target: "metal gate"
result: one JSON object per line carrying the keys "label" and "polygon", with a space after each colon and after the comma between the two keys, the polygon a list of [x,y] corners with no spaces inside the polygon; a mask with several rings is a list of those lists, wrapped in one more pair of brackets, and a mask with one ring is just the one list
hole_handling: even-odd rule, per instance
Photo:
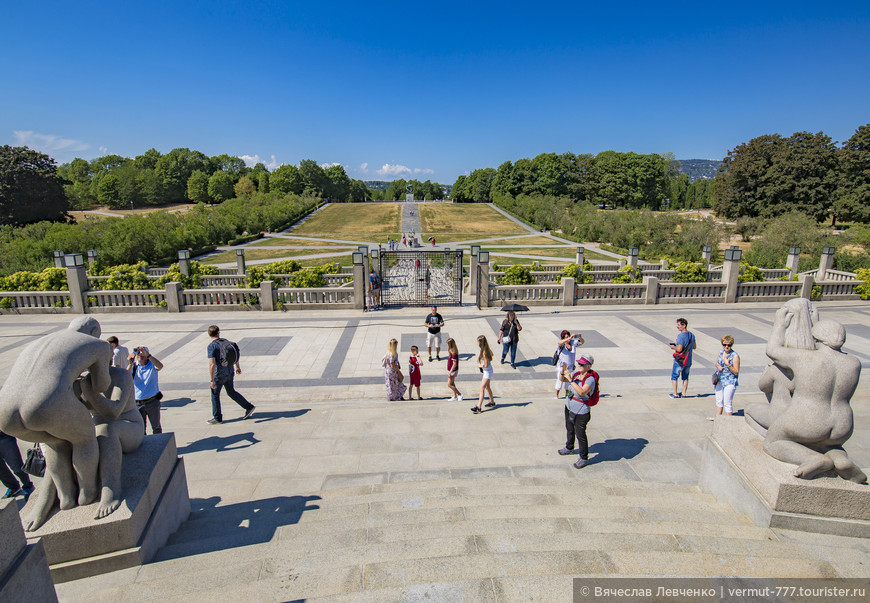
{"label": "metal gate", "polygon": [[458,305],[462,303],[463,251],[444,251],[386,251],[379,254],[380,274],[383,282],[382,293],[382,303],[386,306],[427,306],[431,304],[442,305]]}

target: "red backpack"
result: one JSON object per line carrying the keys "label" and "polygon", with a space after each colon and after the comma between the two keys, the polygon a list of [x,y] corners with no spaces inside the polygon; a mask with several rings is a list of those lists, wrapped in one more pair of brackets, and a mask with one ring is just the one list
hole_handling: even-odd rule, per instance
{"label": "red backpack", "polygon": [[[583,387],[588,377],[594,377],[595,381],[595,387],[588,400],[582,402],[590,407],[597,405],[599,401],[599,395],[600,391],[599,386],[599,376],[597,372],[591,369],[590,369],[583,378],[581,382],[581,387]],[[579,375],[579,371],[572,376],[572,381],[576,379]]]}

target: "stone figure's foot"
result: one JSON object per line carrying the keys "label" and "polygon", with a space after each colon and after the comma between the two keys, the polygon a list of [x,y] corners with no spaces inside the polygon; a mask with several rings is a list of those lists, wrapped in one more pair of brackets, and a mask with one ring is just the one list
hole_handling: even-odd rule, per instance
{"label": "stone figure's foot", "polygon": [[89,488],[81,488],[79,493],[78,500],[78,505],[81,506],[89,505],[90,504],[97,500],[98,495],[98,491],[94,488],[87,487]]}
{"label": "stone figure's foot", "polygon": [[94,519],[102,519],[117,510],[121,503],[120,499],[116,497],[110,488],[103,488],[102,491],[100,503],[97,512],[94,517]]}
{"label": "stone figure's foot", "polygon": [[793,476],[804,479],[810,479],[821,473],[828,471],[834,468],[834,464],[831,459],[823,455],[819,455],[800,465],[793,471]]}
{"label": "stone figure's foot", "polygon": [[836,468],[837,473],[844,479],[860,484],[866,484],[868,481],[867,475],[859,468],[853,464],[850,468]]}
{"label": "stone figure's foot", "polygon": [[35,531],[43,525],[47,519],[51,508],[51,504],[46,505],[37,505],[29,515],[25,519],[24,517],[22,523],[25,532],[30,532]]}
{"label": "stone figure's foot", "polygon": [[834,468],[838,475],[844,479],[861,484],[867,483],[867,478],[866,474],[852,462],[841,448],[834,448],[826,452],[826,456],[830,458],[834,464]]}

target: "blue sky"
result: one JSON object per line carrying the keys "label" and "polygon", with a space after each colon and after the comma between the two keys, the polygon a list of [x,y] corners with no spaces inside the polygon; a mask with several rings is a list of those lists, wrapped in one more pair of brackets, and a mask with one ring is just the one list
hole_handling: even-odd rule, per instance
{"label": "blue sky", "polygon": [[841,143],[870,120],[870,3],[865,1],[807,2],[501,2],[161,2],[6,2],[0,32],[0,144],[29,145],[63,162],[113,153],[133,157],[152,147],[164,153],[177,146],[262,160],[271,167],[311,158],[322,164],[341,163],[352,178],[392,180],[397,177],[452,183],[460,173],[546,152],[597,153],[606,150],[672,153],[678,158],[721,159],[733,147],[761,134],[823,131]]}

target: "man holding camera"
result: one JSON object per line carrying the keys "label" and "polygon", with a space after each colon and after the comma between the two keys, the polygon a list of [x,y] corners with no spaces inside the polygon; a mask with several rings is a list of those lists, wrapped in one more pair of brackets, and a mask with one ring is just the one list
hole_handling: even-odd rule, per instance
{"label": "man holding camera", "polygon": [[163,364],[155,357],[151,355],[147,347],[138,345],[129,356],[127,370],[131,372],[133,379],[136,405],[143,418],[143,424],[146,418],[151,425],[153,434],[163,433],[160,422],[160,401],[163,396],[159,389],[158,376],[158,371],[162,370]]}

